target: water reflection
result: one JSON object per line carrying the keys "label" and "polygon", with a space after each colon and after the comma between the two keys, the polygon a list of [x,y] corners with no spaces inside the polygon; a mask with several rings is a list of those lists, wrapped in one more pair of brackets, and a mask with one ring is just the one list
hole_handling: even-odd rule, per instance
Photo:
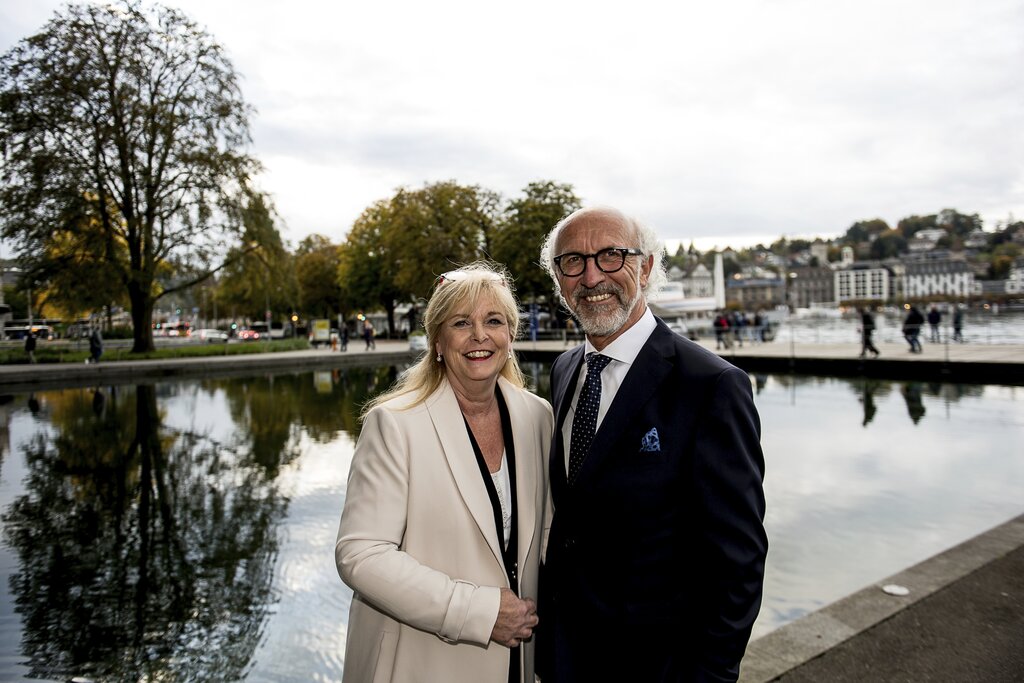
{"label": "water reflection", "polygon": [[1020,491],[1024,489],[1024,456],[1014,447],[1024,421],[1019,405],[1019,389],[1010,387],[771,375],[756,400],[763,424],[762,442],[766,458],[767,527],[770,540],[764,603],[754,630],[755,637],[928,558],[1021,513]]}
{"label": "water reflection", "polygon": [[[383,367],[120,387],[102,387],[0,397],[0,511],[3,527],[0,570],[0,613],[16,616],[0,620],[0,679],[87,677],[94,680],[340,680],[350,594],[339,581],[331,556],[361,404],[393,381],[400,369]],[[1019,453],[1007,448],[1021,432],[1022,420],[1015,388],[757,374],[750,377],[763,424],[770,548],[764,606],[754,634],[759,635],[953,545],[1019,513],[1024,464]],[[534,363],[523,366],[529,382],[540,395],[549,396],[548,365]]]}
{"label": "water reflection", "polygon": [[[3,502],[3,540],[15,557],[16,570],[9,577],[10,600],[21,619],[20,655],[26,676],[51,678],[83,676],[97,680],[239,680],[250,669],[268,615],[274,604],[274,575],[281,526],[290,504],[278,481],[282,470],[300,455],[298,431],[314,441],[329,441],[340,431],[355,432],[359,404],[394,378],[394,368],[338,372],[315,384],[304,374],[185,384],[146,385],[45,392],[21,399],[38,427],[20,446],[26,470],[19,495]],[[230,430],[170,426],[164,406],[196,394],[221,394]]]}

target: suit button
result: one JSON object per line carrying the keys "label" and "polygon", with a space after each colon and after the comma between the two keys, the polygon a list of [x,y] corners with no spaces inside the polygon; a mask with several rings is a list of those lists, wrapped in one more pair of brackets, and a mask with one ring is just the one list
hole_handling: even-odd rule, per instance
{"label": "suit button", "polygon": [[574,547],[576,543],[575,539],[571,537],[567,537],[564,542],[564,546],[566,549],[570,549]]}

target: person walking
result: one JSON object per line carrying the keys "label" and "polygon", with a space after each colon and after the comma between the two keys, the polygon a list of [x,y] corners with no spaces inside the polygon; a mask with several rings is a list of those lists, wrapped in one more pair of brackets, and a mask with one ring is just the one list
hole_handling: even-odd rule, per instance
{"label": "person walking", "polygon": [[373,326],[368,318],[363,320],[363,335],[365,343],[365,350],[375,349],[375,331]]}
{"label": "person walking", "polygon": [[664,280],[662,243],[654,232],[614,208],[584,208],[559,221],[545,242],[540,259],[554,281],[561,302],[574,314],[586,337],[584,344],[561,354],[551,368],[551,389],[555,418],[549,472],[553,511],[539,591],[538,668],[543,683],[606,681],[735,681],[760,603],[768,542],[764,529],[764,458],[760,444],[760,425],[748,375],[712,352],[675,333],[649,309],[646,299]]}
{"label": "person walking", "polygon": [[870,311],[866,308],[857,308],[861,316],[861,326],[862,346],[860,354],[860,358],[865,358],[868,352],[872,353],[876,359],[880,354],[878,350],[874,345],[872,341],[872,336],[875,329],[875,323],[874,318]]}
{"label": "person walking", "polygon": [[915,306],[911,306],[902,328],[903,333],[910,347],[909,351],[912,353],[922,353],[922,347],[919,337],[921,329],[924,323],[924,317]]}
{"label": "person walking", "polygon": [[724,311],[719,311],[713,321],[713,326],[716,338],[716,350],[721,349],[724,345],[724,348],[729,349],[731,345],[728,335],[729,327],[729,319]]}

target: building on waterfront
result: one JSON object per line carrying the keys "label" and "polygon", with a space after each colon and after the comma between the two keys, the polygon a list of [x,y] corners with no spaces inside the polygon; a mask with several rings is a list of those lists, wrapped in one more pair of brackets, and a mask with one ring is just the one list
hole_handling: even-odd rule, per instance
{"label": "building on waterfront", "polygon": [[1008,278],[1006,282],[1006,292],[1009,294],[1020,294],[1024,293],[1024,257],[1017,257],[1012,264]]}
{"label": "building on waterfront", "polygon": [[785,281],[782,277],[768,278],[739,278],[733,277],[726,282],[726,303],[747,310],[754,310],[772,308],[786,303],[786,297]]}
{"label": "building on waterfront", "polygon": [[828,256],[829,245],[825,242],[817,238],[810,246],[809,251],[811,258],[817,259],[817,266],[825,266],[829,263]]}
{"label": "building on waterfront", "polygon": [[712,272],[702,263],[696,262],[687,265],[685,269],[674,266],[667,272],[668,281],[679,283],[682,297],[693,298],[710,297],[714,295],[714,285]]}
{"label": "building on waterfront", "polygon": [[909,299],[918,299],[938,296],[960,298],[965,298],[973,292],[974,273],[963,259],[948,258],[909,258],[903,261],[903,295]]}
{"label": "building on waterfront", "polygon": [[788,272],[788,279],[787,283],[788,293],[787,298],[789,305],[795,308],[814,308],[822,305],[829,306],[834,306],[836,300],[834,271],[830,268],[825,266],[806,266],[791,268]]}
{"label": "building on waterfront", "polygon": [[895,295],[893,284],[894,274],[892,268],[877,261],[856,262],[847,268],[837,270],[833,273],[834,281],[835,300],[841,305],[845,303],[859,301],[876,301],[880,303],[886,302]]}

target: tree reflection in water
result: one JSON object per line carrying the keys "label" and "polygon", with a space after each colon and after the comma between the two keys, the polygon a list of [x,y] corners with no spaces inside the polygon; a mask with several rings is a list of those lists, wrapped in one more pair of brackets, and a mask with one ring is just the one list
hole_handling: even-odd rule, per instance
{"label": "tree reflection in water", "polygon": [[26,449],[27,493],[11,505],[4,517],[6,541],[19,553],[21,571],[12,577],[11,588],[24,625],[22,648],[34,675],[53,677],[83,676],[124,679],[226,680],[240,677],[258,641],[260,625],[267,607],[276,546],[273,526],[284,513],[285,501],[275,492],[272,479],[243,452],[205,442],[203,435],[163,431],[153,385],[99,392],[63,392],[49,397],[55,433],[41,432]]}
{"label": "tree reflection in water", "polygon": [[[311,383],[309,374],[257,378],[48,392],[41,397],[51,423],[23,446],[27,472],[23,495],[12,501],[3,514],[5,541],[18,555],[20,569],[11,577],[11,593],[23,624],[21,652],[33,676],[66,679],[79,675],[96,680],[236,680],[246,677],[274,596],[273,583],[278,547],[277,528],[287,514],[287,501],[275,481],[282,468],[299,455],[297,431],[326,442],[344,430],[356,436],[361,403],[394,381],[395,367],[334,371],[325,383]],[[207,434],[165,427],[158,401],[189,390],[224,391],[234,427],[230,443],[219,443]]]}

